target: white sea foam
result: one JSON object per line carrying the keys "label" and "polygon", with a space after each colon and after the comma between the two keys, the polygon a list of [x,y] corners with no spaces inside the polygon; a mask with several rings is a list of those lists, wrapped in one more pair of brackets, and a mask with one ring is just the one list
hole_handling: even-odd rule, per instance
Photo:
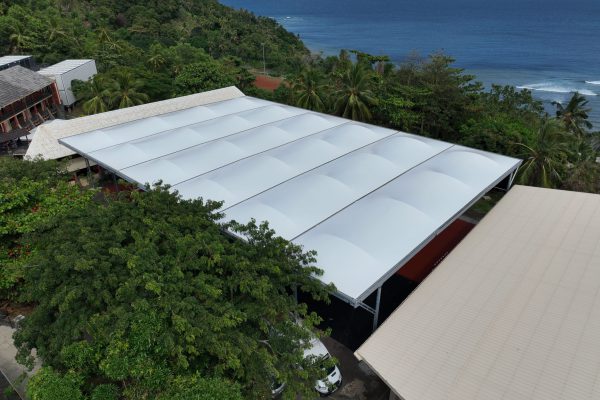
{"label": "white sea foam", "polygon": [[553,83],[540,83],[538,84],[533,84],[527,85],[517,86],[517,88],[522,89],[526,89],[534,91],[548,92],[555,93],[571,93],[578,92],[582,95],[589,96],[597,96],[598,94],[590,90],[586,89],[579,88],[561,85]]}
{"label": "white sea foam", "polygon": [[585,81],[585,83],[593,85],[600,85],[600,81]]}

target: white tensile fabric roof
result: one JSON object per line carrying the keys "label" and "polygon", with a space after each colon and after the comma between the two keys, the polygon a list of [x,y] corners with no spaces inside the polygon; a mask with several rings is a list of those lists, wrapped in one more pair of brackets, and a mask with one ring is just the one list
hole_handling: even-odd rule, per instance
{"label": "white tensile fabric roof", "polygon": [[457,146],[434,140],[249,97],[241,97],[63,138],[61,143],[130,181],[140,184],[162,182],[170,185],[184,197],[223,200],[226,217],[243,223],[253,218],[260,222],[266,220],[280,236],[318,252],[319,265],[325,272],[323,282],[333,282],[344,297],[354,302],[363,300],[419,248],[466,207],[518,167],[519,160]]}
{"label": "white tensile fabric roof", "polygon": [[356,352],[403,400],[468,400],[491,399],[516,400],[600,400],[600,195],[519,186],[515,186]]}

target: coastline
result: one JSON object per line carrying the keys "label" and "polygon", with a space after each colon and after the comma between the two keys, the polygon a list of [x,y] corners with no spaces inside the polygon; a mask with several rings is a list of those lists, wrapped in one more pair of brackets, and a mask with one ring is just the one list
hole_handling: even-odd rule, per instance
{"label": "coastline", "polygon": [[[514,68],[507,68],[503,69],[492,66],[485,68],[460,65],[460,60],[456,60],[458,68],[463,68],[465,73],[474,75],[477,82],[481,82],[486,90],[490,89],[493,84],[512,86],[519,90],[530,90],[535,98],[542,101],[548,114],[552,114],[556,111],[553,102],[566,103],[576,91],[585,96],[591,109],[589,119],[596,130],[600,125],[600,80],[583,80],[576,74],[569,72],[561,72],[553,70],[543,70],[539,71]],[[290,31],[300,36],[299,37],[310,52],[311,56],[337,56],[344,47],[334,49],[306,41],[299,32]],[[287,30],[291,30],[284,25],[280,18],[273,18]],[[402,60],[392,58],[392,62],[396,65],[400,65]],[[405,58],[412,54],[408,53]]]}

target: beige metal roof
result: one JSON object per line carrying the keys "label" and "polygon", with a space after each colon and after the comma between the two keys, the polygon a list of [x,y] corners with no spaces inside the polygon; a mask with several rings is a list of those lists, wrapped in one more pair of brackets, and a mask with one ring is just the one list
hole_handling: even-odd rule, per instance
{"label": "beige metal roof", "polygon": [[402,399],[409,400],[543,400],[585,400],[600,399],[600,195],[516,186],[504,198],[356,352]]}
{"label": "beige metal roof", "polygon": [[75,154],[75,152],[59,144],[58,140],[67,137],[91,131],[105,128],[136,120],[142,119],[212,103],[245,96],[240,90],[233,86],[225,88],[146,104],[83,117],[67,120],[56,120],[51,124],[43,124],[38,127],[26,154],[27,158],[40,157],[46,159],[57,159]]}

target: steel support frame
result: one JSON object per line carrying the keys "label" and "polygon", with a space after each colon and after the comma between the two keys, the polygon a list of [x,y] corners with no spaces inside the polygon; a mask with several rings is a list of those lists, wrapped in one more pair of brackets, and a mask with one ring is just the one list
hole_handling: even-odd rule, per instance
{"label": "steel support frame", "polygon": [[519,170],[520,164],[510,175],[508,184],[506,190],[509,190],[512,186]]}
{"label": "steel support frame", "polygon": [[91,169],[90,164],[88,158],[86,158],[84,157],[85,162],[87,171],[88,185],[91,185]]}
{"label": "steel support frame", "polygon": [[115,187],[116,194],[117,193],[119,193],[119,189],[117,177],[116,173],[113,172],[113,180]]}
{"label": "steel support frame", "polygon": [[[375,307],[372,307],[365,303],[361,301],[355,301],[350,303],[356,308],[360,307],[373,315],[373,321],[372,330],[373,332],[377,329],[379,320],[380,305],[381,299],[381,292],[382,288],[381,286],[377,288],[376,297]],[[338,295],[341,299],[346,301],[348,300]]]}

